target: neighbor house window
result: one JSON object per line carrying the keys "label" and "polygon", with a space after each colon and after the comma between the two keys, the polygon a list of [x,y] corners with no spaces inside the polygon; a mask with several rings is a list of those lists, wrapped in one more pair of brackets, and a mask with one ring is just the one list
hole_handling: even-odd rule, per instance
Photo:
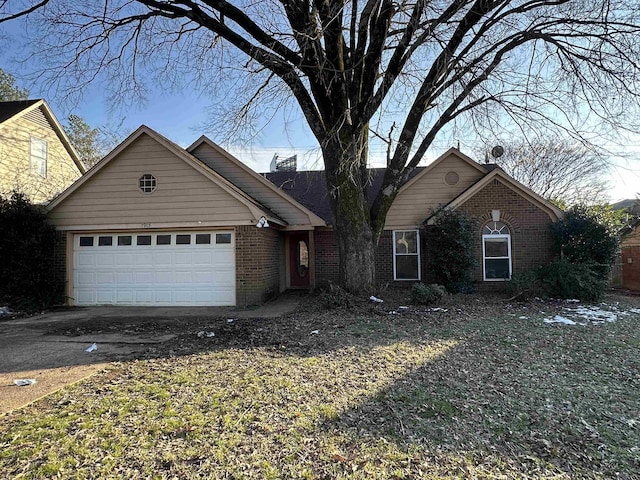
{"label": "neighbor house window", "polygon": [[393,245],[394,277],[395,280],[420,280],[420,261],[419,234],[417,230],[407,230],[405,231],[393,231]]}
{"label": "neighbor house window", "polygon": [[46,140],[40,139],[35,137],[31,137],[30,148],[30,164],[32,172],[43,177],[47,177],[47,152],[48,148]]}
{"label": "neighbor house window", "polygon": [[511,279],[512,271],[510,231],[507,225],[502,222],[498,222],[492,221],[485,225],[482,232],[483,268],[485,281],[503,281]]}

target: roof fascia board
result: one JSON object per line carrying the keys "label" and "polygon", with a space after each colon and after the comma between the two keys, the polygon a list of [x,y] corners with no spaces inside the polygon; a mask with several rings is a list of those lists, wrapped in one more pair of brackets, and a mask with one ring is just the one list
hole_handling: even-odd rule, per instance
{"label": "roof fascia board", "polygon": [[468,189],[463,192],[449,203],[447,207],[457,208],[471,198],[483,188],[491,181],[497,177],[502,183],[515,192],[536,205],[548,214],[551,219],[555,221],[563,218],[564,214],[560,209],[551,203],[505,173],[499,169],[495,169],[481,179]]}
{"label": "roof fascia board", "polygon": [[267,180],[207,137],[203,135],[192,144],[186,150],[190,153],[204,143],[205,143],[251,176],[260,182],[293,206],[307,215],[312,226],[327,226],[324,220],[277,187],[271,182]]}
{"label": "roof fascia board", "polygon": [[82,174],[86,173],[86,168],[80,159],[76,151],[66,133],[47,103],[46,101],[42,100],[42,107],[49,121],[53,124],[58,136]]}
{"label": "roof fascia board", "polygon": [[234,189],[229,186],[226,181],[213,172],[205,166],[197,159],[172,142],[145,125],[142,125],[110,153],[99,162],[83,176],[60,195],[47,205],[48,210],[52,210],[96,174],[122,152],[126,148],[144,134],[148,135],[190,166],[231,195],[246,206],[253,215],[258,219],[263,216],[276,223],[284,225],[282,220],[273,217],[269,212],[265,212],[251,200],[246,198]]}

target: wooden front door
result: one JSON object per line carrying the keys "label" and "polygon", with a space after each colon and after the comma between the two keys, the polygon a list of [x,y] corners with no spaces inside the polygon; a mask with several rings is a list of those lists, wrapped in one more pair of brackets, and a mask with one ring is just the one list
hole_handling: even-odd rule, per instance
{"label": "wooden front door", "polygon": [[294,233],[289,234],[289,258],[290,288],[310,288],[310,262],[309,239],[309,234],[306,230],[306,232]]}

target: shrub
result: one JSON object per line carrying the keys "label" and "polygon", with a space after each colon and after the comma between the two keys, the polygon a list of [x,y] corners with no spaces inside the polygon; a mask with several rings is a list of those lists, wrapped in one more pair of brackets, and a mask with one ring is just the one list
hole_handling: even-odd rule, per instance
{"label": "shrub", "polygon": [[471,290],[471,273],[475,264],[474,251],[474,221],[462,211],[441,208],[434,213],[433,224],[426,227],[424,232],[427,246],[427,266],[431,277],[435,282],[444,286],[448,292],[457,293]]}
{"label": "shrub", "polygon": [[323,306],[328,309],[346,309],[353,308],[357,302],[354,296],[341,287],[332,283],[329,283],[329,289],[325,289],[320,293],[319,298]]}
{"label": "shrub", "polygon": [[555,223],[552,227],[555,247],[561,256],[573,264],[589,265],[595,274],[604,279],[608,278],[609,272],[618,252],[619,240],[617,233],[622,225],[616,213],[607,206],[595,206],[575,205],[566,211],[563,219]]}
{"label": "shrub", "polygon": [[429,305],[438,301],[447,294],[447,290],[443,286],[436,284],[415,283],[412,288],[412,299],[414,303],[425,305]]}
{"label": "shrub", "polygon": [[544,296],[545,294],[542,288],[541,269],[537,267],[513,275],[511,281],[507,282],[507,288],[509,292],[514,298],[518,298],[522,300],[536,296]]}
{"label": "shrub", "polygon": [[56,279],[54,273],[54,259],[55,229],[47,221],[46,215],[41,207],[31,204],[23,194],[15,193],[10,198],[0,197],[0,268],[0,302],[9,304],[15,308],[30,310],[48,306],[62,300],[63,287]]}
{"label": "shrub", "polygon": [[586,301],[596,301],[601,299],[607,287],[608,282],[607,278],[603,278],[592,265],[584,263],[575,263],[571,262],[566,259],[559,259],[548,265],[540,267],[540,278],[544,292],[549,296],[566,299],[574,298]]}

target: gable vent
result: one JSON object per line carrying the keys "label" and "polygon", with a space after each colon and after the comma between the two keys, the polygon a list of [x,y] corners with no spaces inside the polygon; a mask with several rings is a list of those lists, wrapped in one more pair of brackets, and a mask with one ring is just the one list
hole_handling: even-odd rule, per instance
{"label": "gable vent", "polygon": [[53,129],[51,125],[45,116],[41,108],[37,108],[29,112],[24,115],[24,118],[42,127],[49,129]]}

